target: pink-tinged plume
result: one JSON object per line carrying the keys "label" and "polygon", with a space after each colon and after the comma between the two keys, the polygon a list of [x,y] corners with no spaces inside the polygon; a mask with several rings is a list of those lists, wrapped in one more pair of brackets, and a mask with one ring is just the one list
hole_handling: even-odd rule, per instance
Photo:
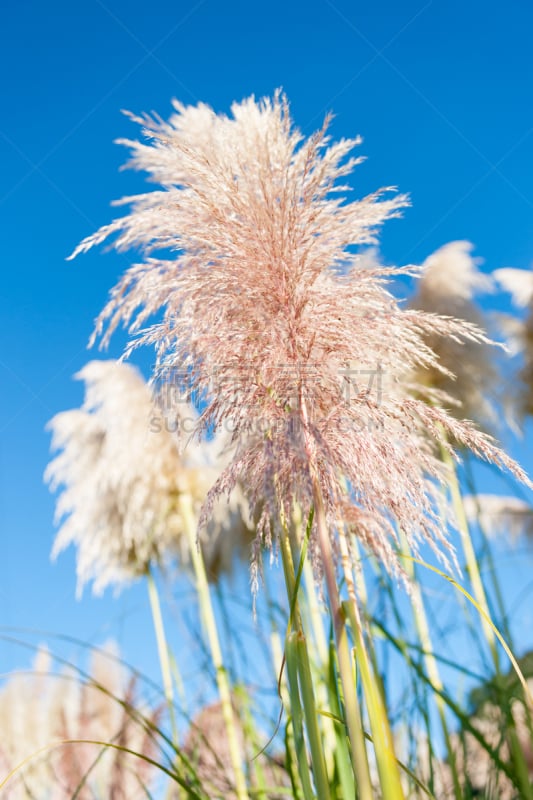
{"label": "pink-tinged plume", "polygon": [[[279,531],[279,520],[289,520],[295,501],[307,514],[319,490],[335,547],[335,527],[344,525],[362,539],[392,571],[399,569],[393,546],[398,524],[404,530],[415,553],[420,540],[446,543],[434,502],[439,484],[446,476],[434,442],[455,441],[525,479],[519,468],[470,422],[458,420],[397,386],[394,376],[439,368],[437,357],[426,343],[430,336],[446,337],[459,342],[485,342],[485,334],[473,323],[401,307],[388,290],[388,281],[407,271],[359,262],[356,248],[376,242],[376,229],[387,219],[398,215],[407,200],[384,189],[354,201],[345,182],[359,160],[349,155],[359,140],[329,141],[326,126],[306,140],[292,125],[286,99],[279,93],[271,100],[248,99],[232,106],[232,117],[217,115],[208,106],[186,107],[177,103],[169,123],[148,116],[133,119],[143,125],[148,142],[123,141],[132,151],[130,166],[145,171],[162,188],[120,201],[131,205],[132,211],[83,241],[74,256],[113,236],[115,249],[139,248],[146,258],[126,272],[97,321],[96,332],[106,342],[119,324],[125,324],[134,336],[131,347],[148,344],[156,346],[158,375],[184,376],[209,400],[199,427],[212,423],[229,428],[240,447],[211,492],[210,501],[243,480],[252,503],[261,509],[257,542],[269,542]],[[310,546],[320,567],[315,531]]]}

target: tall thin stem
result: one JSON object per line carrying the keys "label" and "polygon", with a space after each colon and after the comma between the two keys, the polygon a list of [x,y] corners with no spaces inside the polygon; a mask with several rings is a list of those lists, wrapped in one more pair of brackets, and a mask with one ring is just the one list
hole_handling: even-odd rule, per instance
{"label": "tall thin stem", "polygon": [[184,494],[179,497],[180,512],[183,520],[191,558],[196,578],[196,588],[198,595],[202,620],[207,637],[216,674],[216,679],[228,741],[228,745],[234,774],[236,792],[238,800],[249,800],[245,777],[242,764],[242,754],[238,739],[237,734],[231,698],[231,691],[227,673],[223,660],[214,611],[211,599],[204,562],[196,540],[196,531],[197,527],[190,497]]}
{"label": "tall thin stem", "polygon": [[[479,570],[479,567],[472,540],[466,515],[455,464],[447,448],[442,446],[442,458],[449,471],[449,485],[451,497],[466,562],[467,572],[471,582],[474,596],[479,605],[488,617],[491,618],[485,590]],[[500,671],[499,657],[494,632],[486,620],[482,616],[482,623],[484,634],[489,645],[496,672]]]}
{"label": "tall thin stem", "polygon": [[164,692],[169,714],[172,736],[173,745],[178,745],[178,734],[174,704],[174,698],[172,677],[168,643],[165,632],[158,591],[151,569],[149,569],[146,576],[151,610],[163,683]]}
{"label": "tall thin stem", "polygon": [[[372,800],[373,794],[361,715],[355,689],[355,683],[345,617],[341,607],[334,567],[334,563],[321,493],[317,483],[313,480],[313,496],[318,537],[324,572],[328,600],[333,624],[339,670],[343,692],[347,727],[349,736],[351,754],[361,800]],[[397,798],[403,798],[403,794],[399,794]]]}
{"label": "tall thin stem", "polygon": [[467,482],[470,494],[474,496],[476,501],[477,523],[484,538],[484,549],[488,562],[495,597],[500,615],[500,623],[507,642],[514,652],[514,644],[500,584],[497,575],[492,549],[487,532],[484,528],[481,519],[481,509],[472,469],[470,454],[466,454],[464,461]]}
{"label": "tall thin stem", "polygon": [[[411,581],[410,594],[415,625],[424,656],[424,660],[428,676],[432,685],[437,691],[433,693],[447,750],[451,770],[455,796],[457,800],[462,800],[463,795],[458,776],[456,761],[456,754],[451,744],[450,733],[446,716],[445,704],[441,693],[444,688],[437,661],[434,655],[429,626],[419,581],[416,579],[415,568],[411,558],[405,558],[402,563]],[[400,531],[400,536],[402,548],[406,555],[410,556],[409,544],[403,531]]]}
{"label": "tall thin stem", "polygon": [[[296,582],[292,550],[286,528],[281,543],[281,549],[288,599],[292,613],[292,619],[288,622],[293,630],[288,633],[286,645],[290,695],[293,712],[301,705],[305,720],[315,783],[320,800],[327,800],[330,796],[326,762],[324,752],[324,745],[319,730],[314,688],[312,679],[307,646],[297,595],[300,586]],[[289,661],[289,653],[297,665],[297,669],[291,673]],[[307,755],[301,750],[301,756],[307,759]],[[305,559],[305,552],[301,555]]]}
{"label": "tall thin stem", "polygon": [[343,605],[347,610],[355,638],[357,659],[360,669],[374,743],[383,796],[387,800],[401,800],[404,796],[397,762],[395,754],[392,735],[383,698],[369,659],[360,617],[347,540],[343,528],[339,526],[338,537],[344,575],[349,598],[349,602]]}
{"label": "tall thin stem", "polygon": [[[312,665],[319,676],[323,678],[324,672],[328,670],[329,648],[324,629],[323,619],[317,595],[315,582],[310,561],[306,556],[303,563],[303,581],[305,592],[305,603],[302,611],[306,612],[307,623],[313,637],[312,651],[316,652],[317,656]],[[321,720],[322,733],[324,740],[324,749],[328,771],[331,771],[335,754],[342,758],[337,747],[335,729],[332,719],[324,715]],[[320,679],[316,681],[315,690],[319,704],[326,708],[328,703],[328,687],[325,681]],[[302,529],[302,518],[301,509],[295,505],[293,516],[295,531],[293,538],[294,545],[301,539]]]}
{"label": "tall thin stem", "polygon": [[[488,619],[492,619],[491,616],[483,583],[469,528],[459,481],[455,464],[448,450],[443,445],[442,450],[443,461],[448,467],[450,475],[450,491],[466,561],[467,569],[472,586],[474,598]],[[511,728],[511,752],[517,771],[517,775],[524,797],[533,800],[533,789],[528,778],[528,770],[522,749],[518,746]],[[496,675],[501,679],[501,669],[495,632],[482,614],[482,624],[485,637],[489,645],[494,665]]]}

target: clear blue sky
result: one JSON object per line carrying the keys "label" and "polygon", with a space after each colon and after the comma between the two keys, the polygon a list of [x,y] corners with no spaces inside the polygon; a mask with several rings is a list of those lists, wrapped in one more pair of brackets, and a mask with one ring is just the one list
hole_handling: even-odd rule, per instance
{"label": "clear blue sky", "polygon": [[[96,0],[34,2],[27,0],[5,6],[0,31],[1,114],[0,119],[0,228],[3,275],[0,297],[1,322],[0,509],[2,568],[0,587],[0,625],[45,627],[101,642],[109,633],[119,637],[129,657],[152,670],[147,648],[143,587],[124,592],[120,598],[75,600],[74,552],[67,552],[52,566],[48,558],[54,534],[52,499],[41,481],[50,448],[44,425],[56,412],[80,404],[82,388],[70,378],[91,356],[85,349],[94,318],[128,259],[94,252],[68,263],[64,260],[81,238],[111,219],[110,200],[143,189],[142,176],[118,172],[126,153],[112,139],[138,134],[119,109],[169,114],[171,97],[192,103],[204,101],[225,112],[233,99],[270,94],[280,85],[288,94],[296,123],[308,134],[318,127],[327,111],[335,111],[334,136],[362,135],[367,162],[356,171],[355,188],[362,194],[386,184],[411,194],[413,206],[401,221],[391,221],[384,230],[382,251],[389,262],[421,261],[438,246],[455,239],[470,239],[490,269],[502,266],[529,267],[533,259],[533,62],[531,58],[532,5],[526,0],[501,3],[449,0],[366,1],[316,0],[261,3],[206,0],[180,2]],[[0,642],[0,672],[27,661],[27,656]],[[533,463],[525,443],[517,451],[531,470]],[[118,336],[109,354],[118,356],[124,339]]]}

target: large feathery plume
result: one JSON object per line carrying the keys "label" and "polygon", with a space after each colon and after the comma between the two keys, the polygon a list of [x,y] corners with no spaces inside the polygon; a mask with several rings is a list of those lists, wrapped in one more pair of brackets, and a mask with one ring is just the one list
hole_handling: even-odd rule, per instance
{"label": "large feathery plume", "polygon": [[502,318],[504,332],[508,334],[511,346],[514,351],[521,354],[523,361],[523,365],[518,375],[520,383],[518,406],[522,417],[533,415],[533,270],[526,270],[510,268],[503,268],[495,271],[494,275],[501,287],[510,293],[514,303],[519,308],[527,309],[527,316],[522,320],[508,315]]}
{"label": "large feathery plume", "polygon": [[[451,439],[526,479],[518,467],[469,422],[459,420],[418,398],[386,389],[384,378],[422,369],[439,371],[439,360],[426,341],[438,337],[456,342],[487,343],[486,335],[473,323],[400,307],[386,287],[389,280],[410,270],[359,265],[355,248],[374,243],[376,228],[407,204],[406,197],[381,190],[359,200],[350,200],[345,180],[359,160],[349,155],[359,140],[328,141],[327,124],[307,140],[292,126],[286,99],[279,93],[271,100],[247,100],[232,106],[232,118],[215,114],[208,106],[186,107],[178,103],[168,123],[148,116],[137,118],[150,142],[124,141],[133,153],[129,166],[144,171],[163,188],[120,201],[131,205],[132,211],[81,242],[73,256],[113,236],[116,249],[141,248],[146,260],[130,268],[114,290],[95,327],[105,343],[119,324],[126,324],[134,337],[131,347],[150,343],[157,349],[159,374],[176,371],[189,377],[198,393],[209,398],[199,426],[228,426],[240,447],[209,495],[205,517],[214,498],[244,479],[251,502],[261,508],[257,542],[271,542],[271,521],[290,519],[294,501],[307,513],[312,505],[326,521],[330,536],[340,523],[363,539],[389,570],[400,569],[392,544],[399,524],[415,553],[420,540],[445,542],[434,501],[436,486],[446,475],[429,441]],[[309,543],[319,569],[321,564],[316,523]],[[160,320],[144,328],[155,313]]]}
{"label": "large feathery plume", "polygon": [[[460,341],[453,337],[431,333],[426,342],[439,358],[438,368],[420,369],[417,376],[420,383],[443,392],[440,400],[455,417],[472,419],[486,430],[493,430],[501,420],[501,394],[502,386],[494,347],[489,342],[471,339]],[[490,275],[482,273],[478,267],[482,260],[472,256],[473,245],[466,241],[453,241],[436,250],[422,263],[422,271],[411,306],[427,312],[462,319],[484,329],[488,327],[489,320],[475,302],[476,295],[494,291],[494,282]]]}
{"label": "large feathery plume", "polygon": [[[2,778],[25,761],[2,790],[2,797],[8,800],[31,800],[36,797],[48,800],[66,800],[75,796],[82,800],[92,800],[96,797],[129,800],[146,797],[146,790],[157,777],[157,770],[141,757],[155,758],[157,747],[151,729],[156,728],[161,712],[145,707],[140,701],[134,680],[129,678],[119,662],[117,647],[109,643],[104,650],[92,652],[89,676],[85,680],[73,667],[60,674],[54,672],[52,660],[46,648],[38,652],[32,672],[15,674],[7,679],[0,689],[0,771]],[[138,757],[115,748],[86,743],[60,744],[69,739],[111,743],[138,753]]]}
{"label": "large feathery plume", "polygon": [[[154,402],[151,390],[133,366],[114,361],[92,361],[77,374],[87,387],[83,407],[56,415],[49,424],[53,432],[53,447],[62,450],[48,466],[45,477],[54,488],[64,485],[55,510],[59,519],[65,517],[52,549],[54,557],[70,544],[77,545],[78,592],[91,580],[96,594],[111,584],[118,586],[148,572],[150,567],[163,566],[177,558],[182,565],[190,559],[178,502],[180,496],[187,495],[197,515],[220,471],[218,459],[223,444],[220,438],[203,445],[188,441],[184,429],[198,416],[191,407],[182,408],[182,419],[169,422],[160,406]],[[247,513],[244,500],[237,489],[230,502],[220,502],[201,541],[208,574],[213,580],[231,569],[234,557],[250,550],[250,533],[245,521]]]}

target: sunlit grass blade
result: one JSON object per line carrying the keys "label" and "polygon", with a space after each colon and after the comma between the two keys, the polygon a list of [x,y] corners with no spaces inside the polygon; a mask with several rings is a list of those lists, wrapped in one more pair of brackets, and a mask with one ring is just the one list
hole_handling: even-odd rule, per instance
{"label": "sunlit grass blade", "polygon": [[338,775],[338,780],[342,797],[356,797],[354,777],[351,763],[346,725],[341,710],[338,692],[338,676],[336,668],[335,650],[333,642],[331,642],[329,652],[327,681],[330,716],[334,722],[335,744],[335,762]]}
{"label": "sunlit grass blade", "polygon": [[404,797],[391,731],[385,706],[380,689],[373,674],[367,653],[360,621],[358,617],[355,605],[352,601],[342,602],[342,607],[350,622],[355,641],[357,663],[358,663],[374,742],[374,746],[384,800],[397,800]]}
{"label": "sunlit grass blade", "polygon": [[404,554],[401,556],[433,572],[441,577],[449,583],[471,603],[498,640],[509,659],[515,671],[524,691],[526,701],[531,708],[533,708],[533,696],[526,680],[514,655],[500,632],[485,609],[477,602],[475,598],[454,579],[438,568],[420,559]]}
{"label": "sunlit grass blade", "polygon": [[306,723],[306,727],[312,760],[314,780],[320,800],[330,798],[330,791],[325,758],[323,748],[323,741],[319,727],[315,697],[305,637],[300,632],[296,640],[296,649],[298,661],[298,672],[300,689]]}

